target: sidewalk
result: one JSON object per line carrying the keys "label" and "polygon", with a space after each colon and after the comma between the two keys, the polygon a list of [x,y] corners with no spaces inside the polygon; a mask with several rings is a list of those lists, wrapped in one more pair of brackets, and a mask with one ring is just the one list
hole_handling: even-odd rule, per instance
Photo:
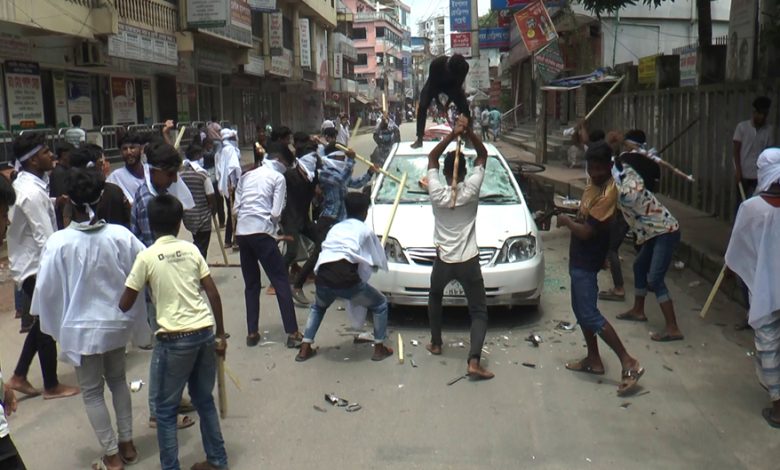
{"label": "sidewalk", "polygon": [[[731,232],[731,224],[717,219],[709,214],[702,212],[662,195],[658,195],[658,198],[680,222],[682,241],[675,254],[675,260],[683,262],[690,269],[709,281],[714,283],[719,274],[724,262],[724,256]],[[563,166],[563,162],[554,161],[546,165],[546,171],[532,176],[554,186],[556,193],[574,198],[580,198],[586,184],[586,177],[584,168],[571,169]],[[509,161],[534,161],[534,155],[510,143],[502,141],[494,143]],[[743,302],[742,293],[732,276],[728,276],[720,287],[722,292],[739,303]]]}

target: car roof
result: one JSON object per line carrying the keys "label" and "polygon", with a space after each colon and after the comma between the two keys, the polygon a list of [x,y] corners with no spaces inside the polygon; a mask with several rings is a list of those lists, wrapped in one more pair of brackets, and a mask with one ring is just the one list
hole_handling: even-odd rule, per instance
{"label": "car roof", "polygon": [[[399,143],[393,155],[410,156],[428,156],[430,152],[434,149],[439,142],[428,141],[424,141],[421,148],[411,148],[412,141]],[[489,143],[484,143],[489,156],[490,155],[502,155],[495,146]],[[468,157],[476,156],[476,151],[472,148],[467,148],[466,146],[462,146],[462,153]],[[445,153],[456,149],[456,143],[452,142],[445,151]]]}

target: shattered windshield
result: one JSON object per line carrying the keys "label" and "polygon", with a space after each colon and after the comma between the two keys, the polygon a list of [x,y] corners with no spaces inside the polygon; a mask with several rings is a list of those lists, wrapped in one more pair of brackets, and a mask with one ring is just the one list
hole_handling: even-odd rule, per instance
{"label": "shattered windshield", "polygon": [[[480,204],[520,204],[520,199],[512,184],[511,178],[514,177],[504,167],[496,156],[489,156],[486,167],[485,176],[480,193]],[[387,169],[391,173],[400,177],[404,172],[408,173],[407,188],[403,191],[400,203],[420,203],[429,201],[428,192],[417,183],[427,174],[428,156],[413,156],[395,155]],[[379,189],[375,200],[376,204],[393,204],[398,188],[398,183],[385,176]],[[469,157],[466,161],[469,174],[473,166],[474,157]],[[443,166],[444,156],[440,160],[440,171],[439,175],[441,182],[445,180],[441,170]]]}

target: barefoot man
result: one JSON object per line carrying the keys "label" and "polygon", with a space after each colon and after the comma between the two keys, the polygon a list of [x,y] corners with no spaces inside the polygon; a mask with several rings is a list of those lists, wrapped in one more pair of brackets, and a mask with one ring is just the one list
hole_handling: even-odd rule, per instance
{"label": "barefoot man", "polygon": [[[428,313],[431,330],[431,343],[426,347],[434,356],[442,353],[442,303],[444,288],[453,279],[463,286],[471,319],[471,335],[467,374],[474,380],[492,379],[495,375],[480,365],[481,353],[486,333],[488,319],[484,284],[479,259],[479,251],[476,239],[476,217],[487,157],[487,151],[481,140],[468,125],[468,117],[460,116],[452,132],[441,141],[429,154],[427,185],[435,220],[434,243],[437,249],[437,255],[432,268]],[[444,175],[446,179],[446,187],[439,179],[439,159],[451,142],[462,135],[471,141],[477,154],[471,173],[466,179],[465,157],[459,158],[457,176],[457,191],[453,192],[451,185],[455,166],[455,151],[449,152],[444,160]],[[454,208],[451,202],[455,197]]]}

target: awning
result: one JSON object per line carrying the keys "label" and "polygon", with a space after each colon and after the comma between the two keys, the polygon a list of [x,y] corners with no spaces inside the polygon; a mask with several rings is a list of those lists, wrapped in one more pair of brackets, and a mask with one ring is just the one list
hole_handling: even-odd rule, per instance
{"label": "awning", "polygon": [[370,102],[367,98],[362,95],[358,95],[355,97],[357,101],[364,105],[369,103]]}
{"label": "awning", "polygon": [[576,89],[586,85],[605,83],[613,83],[620,79],[620,76],[611,75],[607,69],[599,68],[590,74],[584,75],[565,77],[553,80],[547,85],[541,87],[541,90],[550,91],[568,91]]}

